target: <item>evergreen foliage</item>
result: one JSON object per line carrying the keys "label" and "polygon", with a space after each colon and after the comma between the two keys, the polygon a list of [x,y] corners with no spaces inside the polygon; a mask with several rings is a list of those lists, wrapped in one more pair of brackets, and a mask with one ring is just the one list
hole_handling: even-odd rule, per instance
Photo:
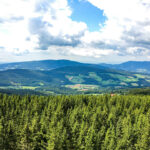
{"label": "evergreen foliage", "polygon": [[34,96],[24,95],[26,96],[12,95],[0,94],[0,149],[3,150],[82,150],[146,150],[150,150],[150,96],[115,96],[111,97],[110,95],[96,96],[92,95],[56,96]]}
{"label": "evergreen foliage", "polygon": [[129,90],[129,92],[128,93],[132,95],[150,95],[150,88],[137,88],[139,89],[135,89]]}

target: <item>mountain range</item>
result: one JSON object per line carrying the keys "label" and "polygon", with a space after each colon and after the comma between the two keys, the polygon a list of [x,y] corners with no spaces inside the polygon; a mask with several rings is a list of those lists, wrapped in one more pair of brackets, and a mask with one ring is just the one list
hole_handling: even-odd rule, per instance
{"label": "mountain range", "polygon": [[50,70],[62,67],[69,66],[88,66],[100,68],[106,68],[117,69],[133,72],[146,73],[150,73],[150,61],[130,61],[119,64],[108,64],[104,63],[96,64],[82,63],[74,61],[66,60],[42,60],[40,61],[32,61],[22,62],[10,63],[0,64],[0,69],[1,71],[11,69],[23,69],[40,70]]}
{"label": "mountain range", "polygon": [[23,69],[38,70],[50,70],[62,67],[69,66],[88,66],[100,68],[106,68],[105,66],[97,64],[94,64],[82,63],[74,61],[66,60],[43,60],[39,61],[32,61],[22,62],[10,63],[0,64],[0,69],[1,71],[11,69]]}
{"label": "mountain range", "polygon": [[125,62],[120,64],[106,64],[104,63],[100,64],[100,65],[111,68],[115,69],[119,69],[128,71],[133,72],[146,73],[150,73],[150,61],[127,61],[129,62]]}
{"label": "mountain range", "polygon": [[[119,89],[141,87],[146,87],[150,86],[150,74],[144,74],[138,73],[138,63],[142,62],[127,62],[119,65],[99,64],[89,64],[66,60],[45,60],[43,61],[35,61],[15,63],[0,64],[0,88],[8,88],[25,89],[40,90],[48,92],[54,92],[53,89],[58,88],[58,89],[62,88],[67,89],[79,91],[83,91],[103,89]],[[139,66],[139,68],[143,67],[148,69],[143,73],[147,73],[149,72],[148,68],[149,62],[143,62],[143,65]]]}

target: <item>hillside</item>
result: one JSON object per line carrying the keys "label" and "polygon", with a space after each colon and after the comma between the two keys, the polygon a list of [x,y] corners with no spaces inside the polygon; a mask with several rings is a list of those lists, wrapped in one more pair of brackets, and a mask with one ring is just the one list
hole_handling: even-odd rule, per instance
{"label": "hillside", "polygon": [[2,71],[12,69],[21,69],[38,70],[51,70],[63,67],[72,66],[81,66],[92,67],[102,69],[107,69],[107,68],[119,70],[123,70],[132,72],[145,73],[150,73],[150,62],[148,61],[129,61],[124,63],[118,64],[104,64],[106,63],[96,64],[82,63],[74,61],[66,60],[43,60],[39,61],[30,61],[24,62],[10,63],[0,64],[0,70]]}
{"label": "hillside", "polygon": [[123,63],[114,65],[110,64],[99,64],[106,67],[117,69],[120,69],[133,72],[146,73],[150,73],[150,61],[130,61]]}
{"label": "hillside", "polygon": [[0,69],[1,71],[11,69],[23,69],[38,70],[50,70],[62,67],[69,66],[90,66],[100,68],[106,68],[106,67],[94,64],[81,63],[79,62],[67,60],[42,60],[40,61],[32,61],[22,62],[10,63],[0,64]]}
{"label": "hillside", "polygon": [[136,74],[131,73],[122,71],[118,71],[110,69],[101,69],[92,67],[82,66],[66,66],[68,67],[63,67],[55,69],[48,71],[30,70],[22,69],[17,69],[2,71],[0,71],[0,87],[3,88],[15,88],[32,89],[32,90],[36,89],[45,90],[53,89],[50,87],[65,88],[73,89],[77,90],[82,91],[98,89],[107,89],[105,88],[116,89],[134,87],[145,87],[150,86],[150,76],[146,75]]}

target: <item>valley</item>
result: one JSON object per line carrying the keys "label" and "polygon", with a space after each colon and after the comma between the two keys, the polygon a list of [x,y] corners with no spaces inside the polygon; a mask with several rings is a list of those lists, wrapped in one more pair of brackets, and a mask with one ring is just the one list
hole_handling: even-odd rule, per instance
{"label": "valley", "polygon": [[[136,72],[132,72],[121,70],[114,69],[104,66],[93,64],[85,64],[77,62],[66,60],[58,60],[56,61],[48,60],[42,61],[20,63],[14,66],[14,63],[10,64],[2,64],[9,69],[1,67],[0,76],[0,89],[20,89],[24,90],[25,89],[38,91],[42,91],[43,93],[54,94],[61,93],[61,89],[64,90],[68,93],[83,93],[89,91],[92,93],[95,91],[116,90],[122,89],[135,88],[141,88],[150,86],[150,74],[143,74]],[[39,66],[40,70],[37,70],[37,65],[43,64]],[[59,90],[60,92],[55,92]],[[13,66],[13,70],[11,67]],[[26,65],[26,70],[25,68]]]}

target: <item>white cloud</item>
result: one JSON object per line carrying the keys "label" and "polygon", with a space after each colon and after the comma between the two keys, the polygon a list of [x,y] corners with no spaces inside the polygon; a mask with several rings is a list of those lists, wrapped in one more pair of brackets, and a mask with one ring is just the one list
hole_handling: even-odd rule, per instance
{"label": "white cloud", "polygon": [[[32,33],[39,36],[39,48],[42,49],[48,49],[49,46],[54,45],[58,45],[62,46],[66,45],[66,46],[70,45],[75,46],[79,44],[80,42],[80,38],[84,33],[87,28],[86,24],[82,22],[76,22],[71,20],[70,17],[72,12],[69,6],[68,5],[67,0],[60,0],[50,1],[44,0],[46,1],[38,1],[37,5],[37,9],[36,9],[39,16],[34,18],[31,18],[29,26],[30,28],[31,33]],[[46,3],[46,7],[45,5]],[[48,4],[48,8],[47,6]]]}
{"label": "white cloud", "polygon": [[30,32],[28,30],[28,19],[33,16],[34,16],[34,0],[33,1],[25,0],[15,0],[11,1],[7,0],[0,0],[0,20],[2,20],[0,23],[0,45],[3,47],[5,47],[5,51],[16,54],[23,53],[27,51],[28,50],[32,50],[36,44],[34,41],[29,41],[25,40],[30,36]]}
{"label": "white cloud", "polygon": [[0,52],[5,54],[0,55],[0,60],[3,56],[6,60],[7,55],[15,58],[16,59],[23,58],[27,60],[26,56],[32,59],[31,56],[35,59],[40,58],[41,54],[41,59],[48,58],[61,58],[87,60],[87,59],[97,61],[110,61],[118,59],[120,61],[131,59],[148,60],[150,55],[150,0],[86,0],[91,3],[91,4],[104,11],[104,14],[107,18],[103,26],[100,26],[100,30],[96,32],[89,32],[87,26],[84,22],[79,22],[71,20],[72,11],[68,4],[67,0],[0,0],[0,47],[5,47]]}
{"label": "white cloud", "polygon": [[85,57],[100,58],[104,56],[115,54],[116,54],[118,53],[110,49],[101,50],[92,48],[88,48],[84,49],[86,48],[82,48],[76,47],[78,48],[72,49],[69,51],[70,56],[71,55],[81,56]]}
{"label": "white cloud", "polygon": [[0,18],[7,19],[11,19],[13,17],[24,16],[22,17],[29,18],[31,16],[32,16],[33,13],[35,0],[12,0],[14,1],[6,0],[0,0]]}
{"label": "white cloud", "polygon": [[[41,1],[42,0],[35,1],[27,0],[29,1],[20,0],[16,0],[12,2],[7,0],[2,0],[0,7],[1,7],[0,12],[1,15],[0,18],[3,22],[0,22],[0,46],[4,48],[0,50],[1,54],[0,57],[1,61],[17,61],[34,59],[59,58],[65,58],[65,55],[68,55],[68,59],[75,56],[83,56],[82,52],[83,53],[89,53],[85,56],[96,57],[93,52],[82,50],[78,55],[78,48],[71,47],[80,44],[80,39],[84,34],[85,30],[87,30],[87,27],[85,23],[72,21],[70,18],[71,10],[68,5],[66,0],[62,0],[48,1],[47,0]],[[39,51],[47,48],[48,52]],[[62,54],[62,49],[66,49]],[[34,49],[39,48],[38,51]],[[68,47],[67,49],[65,45]],[[57,51],[55,50],[60,49]]]}
{"label": "white cloud", "polygon": [[[110,44],[115,51],[118,47],[120,49],[120,53],[124,54],[126,53],[134,55],[144,55],[148,54],[149,51],[150,53],[150,1],[148,0],[88,0],[89,2],[98,8],[104,11],[104,15],[107,17],[107,21],[106,21],[104,26],[101,28],[100,32],[97,32],[97,43],[102,44],[100,43],[104,42],[106,47],[110,47]],[[91,43],[95,41],[95,39],[91,38],[91,42],[88,38],[89,37],[90,38],[93,33],[89,33],[89,36],[85,37],[85,42],[90,41]],[[140,51],[139,49],[140,46]],[[142,52],[145,51],[147,52]]]}
{"label": "white cloud", "polygon": [[8,0],[0,0],[1,5],[0,6],[0,42],[1,40],[0,46],[5,47],[5,50],[16,53],[16,48],[18,53],[26,52],[26,50],[33,51],[37,49],[45,50],[49,48],[50,46],[54,45],[65,46],[63,45],[75,46],[80,43],[80,38],[84,33],[87,28],[86,24],[82,22],[77,22],[70,20],[70,16],[72,12],[68,5],[67,0],[50,0],[52,1],[46,0],[16,0],[12,1]]}

